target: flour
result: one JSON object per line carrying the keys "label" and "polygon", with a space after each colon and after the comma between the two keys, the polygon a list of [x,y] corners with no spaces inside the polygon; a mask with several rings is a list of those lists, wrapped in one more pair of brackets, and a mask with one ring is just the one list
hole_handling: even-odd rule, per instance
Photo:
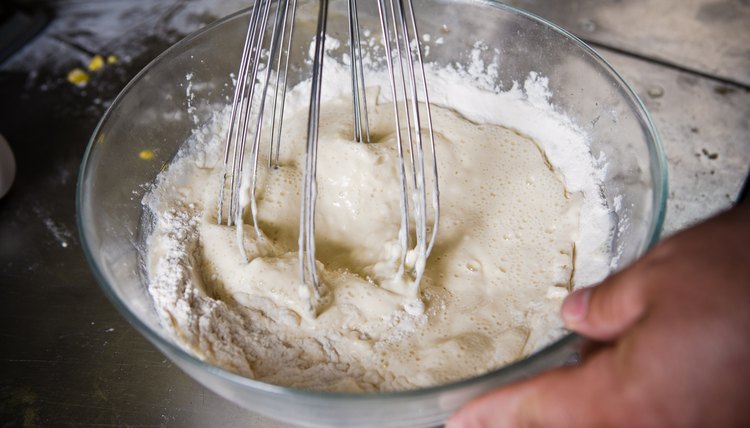
{"label": "flour", "polygon": [[[443,216],[436,246],[428,263],[418,309],[387,282],[394,271],[392,255],[398,230],[398,202],[395,167],[387,130],[392,124],[385,73],[375,73],[366,81],[376,100],[371,117],[373,130],[384,140],[368,145],[351,143],[349,85],[323,85],[318,204],[318,268],[323,286],[324,305],[317,317],[310,317],[298,293],[297,247],[300,147],[287,142],[279,171],[260,170],[258,221],[268,240],[259,241],[251,225],[240,231],[249,262],[245,261],[235,246],[234,231],[215,223],[220,166],[228,109],[217,109],[213,118],[199,127],[142,202],[155,217],[154,232],[147,240],[149,289],[162,322],[178,343],[208,362],[261,381],[298,388],[356,392],[411,389],[460,380],[503,366],[538,349],[563,334],[557,311],[569,288],[588,284],[606,275],[608,267],[609,212],[598,194],[602,163],[591,158],[584,132],[553,107],[546,79],[533,73],[506,92],[491,86],[479,55],[466,69],[426,67],[436,126]],[[289,92],[284,131],[293,142],[303,138],[308,91],[303,83]],[[324,82],[348,82],[350,72],[346,66],[327,59]]]}

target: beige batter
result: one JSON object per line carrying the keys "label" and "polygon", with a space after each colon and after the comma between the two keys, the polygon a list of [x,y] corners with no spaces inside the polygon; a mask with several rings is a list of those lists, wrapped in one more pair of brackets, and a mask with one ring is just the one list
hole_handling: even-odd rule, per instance
{"label": "beige batter", "polygon": [[163,322],[179,342],[206,360],[260,381],[295,387],[339,391],[368,391],[410,389],[460,380],[497,368],[531,353],[560,335],[559,306],[572,284],[581,195],[567,193],[559,175],[533,140],[501,126],[472,123],[451,110],[433,106],[441,186],[441,222],[437,240],[420,286],[424,312],[414,311],[415,300],[394,281],[398,258],[399,184],[390,105],[379,105],[371,116],[375,142],[366,144],[351,142],[351,101],[341,99],[324,103],[318,162],[317,255],[323,298],[316,318],[307,311],[307,302],[300,298],[297,247],[302,156],[306,113],[286,121],[281,169],[259,172],[258,197],[259,226],[266,238],[259,242],[251,225],[245,227],[246,262],[236,247],[235,229],[215,224],[220,165],[218,160],[223,140],[223,119],[208,125],[160,178],[157,189],[145,201],[156,214],[156,227],[149,240],[150,289]]}

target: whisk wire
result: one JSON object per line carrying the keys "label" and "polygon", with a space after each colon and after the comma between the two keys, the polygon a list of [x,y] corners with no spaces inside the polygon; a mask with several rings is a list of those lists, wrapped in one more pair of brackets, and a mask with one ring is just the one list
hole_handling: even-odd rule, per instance
{"label": "whisk wire", "polygon": [[[271,0],[256,0],[248,28],[235,91],[225,152],[224,177],[223,186],[226,182],[227,166],[229,162],[228,151],[232,149],[229,189],[229,205],[227,209],[227,225],[237,224],[241,225],[241,211],[239,201],[239,193],[243,169],[248,129],[252,110],[252,101],[255,92],[257,75],[260,64],[262,46],[270,8]],[[220,197],[218,217],[220,224],[223,216],[222,211],[223,197]]]}
{"label": "whisk wire", "polygon": [[269,167],[279,168],[279,155],[284,111],[287,88],[287,81],[289,69],[289,58],[291,50],[294,33],[294,20],[296,16],[297,0],[286,0],[286,11],[291,10],[288,17],[284,16],[281,32],[282,36],[279,44],[286,47],[279,52],[276,69],[278,70],[276,76],[274,101],[272,109],[273,113],[271,124],[271,138],[269,152]]}
{"label": "whisk wire", "polygon": [[[399,239],[402,245],[400,273],[406,268],[407,254],[411,247],[409,228],[410,219],[414,219],[414,262],[410,269],[414,275],[415,293],[424,271],[424,263],[432,249],[437,230],[439,211],[437,203],[439,196],[439,188],[437,182],[437,163],[435,151],[431,109],[429,105],[424,67],[414,13],[411,1],[397,0],[378,0],[378,10],[380,19],[387,66],[390,79],[396,128],[396,142],[400,165],[401,185],[401,201],[400,205],[402,218]],[[430,143],[433,181],[433,233],[428,242],[427,237],[428,225],[426,177],[422,115],[420,111],[420,95],[426,106],[426,119]],[[408,150],[411,167],[411,185],[414,190],[410,193],[404,164],[404,144]],[[405,122],[405,138],[401,137],[401,116]],[[417,74],[417,69],[420,74],[422,93],[420,94]],[[399,92],[402,99],[399,107]],[[413,213],[409,209],[413,205]]]}
{"label": "whisk wire", "polygon": [[303,179],[303,198],[301,206],[299,241],[299,257],[300,273],[303,283],[312,288],[315,296],[319,298],[319,281],[315,261],[315,211],[317,191],[317,155],[320,119],[320,107],[327,20],[328,0],[320,0],[318,22],[316,33],[312,75],[312,84],[307,129],[307,138],[305,154],[305,171]]}
{"label": "whisk wire", "polygon": [[[266,107],[266,99],[273,69],[272,65],[275,58],[279,52],[281,39],[285,22],[287,2],[278,2],[272,30],[270,47],[266,66],[264,82],[260,99],[260,103],[258,107],[254,133],[251,148],[251,166],[250,205],[254,228],[258,239],[263,239],[258,222],[258,214],[256,192],[257,187],[259,150],[262,133],[263,120]],[[265,20],[269,19],[267,9]],[[260,51],[257,51],[256,55],[260,56]],[[258,60],[258,69],[261,62]],[[262,46],[262,38],[259,46]],[[274,100],[274,108],[277,101]],[[258,72],[257,68],[254,73]]]}
{"label": "whisk wire", "polygon": [[[400,200],[401,222],[399,233],[399,242],[402,249],[408,248],[409,244],[409,216],[408,187],[404,161],[403,144],[400,130],[401,128],[401,120],[399,112],[396,81],[392,51],[393,50],[388,21],[386,18],[386,5],[385,0],[378,0],[377,6],[380,20],[381,30],[383,34],[383,42],[388,75],[391,83],[390,87],[393,104],[394,119],[396,131],[395,135],[396,139],[396,148],[399,161],[400,191]],[[404,250],[401,254],[398,272],[399,276],[403,275],[406,263],[407,252]]]}
{"label": "whisk wire", "polygon": [[[407,67],[406,73],[409,81],[410,97],[405,93],[405,98],[410,98],[414,127],[407,127],[410,131],[414,129],[416,148],[417,162],[413,170],[416,190],[415,195],[415,210],[415,216],[417,239],[417,249],[419,256],[415,261],[415,284],[419,284],[424,271],[424,264],[430,253],[434,242],[439,215],[439,209],[437,204],[433,204],[433,236],[427,242],[427,205],[426,172],[424,146],[417,77],[415,70],[415,62],[419,63],[423,93],[423,97],[426,109],[428,128],[432,157],[433,175],[433,201],[438,201],[439,190],[437,176],[437,165],[432,124],[432,118],[427,89],[418,30],[411,1],[408,1],[408,9],[403,0],[398,0],[399,22],[401,26]],[[413,38],[409,38],[409,21],[412,25]],[[410,149],[413,154],[415,149],[411,145],[413,141],[410,139]],[[408,12],[410,19],[406,17]]]}
{"label": "whisk wire", "polygon": [[349,40],[350,50],[352,94],[354,119],[354,140],[358,142],[370,142],[369,120],[367,109],[367,101],[362,49],[360,31],[357,3],[357,0],[348,0],[349,34]]}
{"label": "whisk wire", "polygon": [[[295,20],[298,0],[255,0],[246,34],[231,108],[229,129],[227,133],[217,218],[219,224],[236,225],[240,251],[245,255],[242,229],[244,208],[247,204],[242,195],[248,195],[256,235],[261,240],[256,193],[258,182],[258,160],[264,128],[264,116],[270,116],[269,168],[278,166]],[[412,0],[376,0],[393,104],[398,171],[400,182],[400,225],[398,239],[401,249],[398,265],[399,278],[408,269],[413,278],[412,291],[416,294],[424,269],[424,263],[434,245],[439,219],[439,193],[434,134],[423,59]],[[317,164],[322,82],[329,0],[319,0],[318,17],[315,38],[300,209],[298,247],[299,281],[316,299],[320,297],[320,279],[316,268],[315,219],[317,192]],[[369,124],[363,48],[357,0],[348,0],[349,30],[354,128],[354,141],[369,142],[371,137]],[[432,234],[428,240],[427,183],[428,168],[424,162],[431,162],[432,196]],[[249,183],[243,182],[246,150],[249,149]],[[272,102],[267,107],[267,99],[275,70],[275,82],[271,94]],[[266,30],[270,18],[272,24],[270,42],[266,43]],[[426,159],[424,144],[429,144],[430,154]],[[422,123],[426,123],[428,136],[423,136]],[[272,4],[276,4],[275,15],[270,16]],[[410,229],[412,220],[414,224],[414,243]],[[410,168],[407,172],[406,152],[408,152]],[[308,302],[313,313],[313,302],[311,297]]]}
{"label": "whisk wire", "polygon": [[412,27],[414,33],[414,37],[417,42],[414,48],[417,58],[421,80],[422,94],[424,101],[429,139],[433,182],[432,197],[433,220],[432,231],[429,243],[426,250],[426,255],[425,259],[430,255],[435,243],[439,227],[440,209],[439,203],[440,195],[440,189],[438,175],[437,155],[431,106],[421,44],[419,43],[420,37],[413,5],[409,1],[409,16]]}
{"label": "whisk wire", "polygon": [[[245,86],[246,73],[244,71],[251,56],[251,51],[249,47],[252,45],[252,38],[254,34],[254,24],[257,13],[259,9],[253,8],[252,13],[245,37],[238,74],[236,78],[235,88],[230,113],[229,129],[226,136],[221,185],[219,194],[217,220],[218,224],[223,224],[224,202],[224,195],[226,188],[228,169],[230,162],[230,153],[233,153],[230,165],[235,166],[236,151],[236,147],[232,144],[235,132],[239,110]],[[229,198],[229,207],[227,210],[227,225],[231,225],[232,219],[231,213],[232,202],[234,198],[233,189],[233,185],[235,177],[234,171],[232,169],[229,189],[230,193]]]}

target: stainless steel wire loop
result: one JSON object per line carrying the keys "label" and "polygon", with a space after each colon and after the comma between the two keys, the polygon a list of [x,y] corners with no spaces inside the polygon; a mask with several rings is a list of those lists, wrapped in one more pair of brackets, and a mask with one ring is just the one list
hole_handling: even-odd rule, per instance
{"label": "stainless steel wire loop", "polygon": [[[258,223],[258,206],[256,198],[259,153],[264,129],[270,129],[268,140],[268,163],[270,167],[278,167],[281,144],[290,55],[294,33],[297,0],[255,0],[247,30],[230,111],[229,128],[226,137],[217,215],[217,223],[237,226],[240,251],[245,255],[241,228],[244,221],[244,206],[249,205],[254,229],[258,239],[265,239]],[[414,7],[411,0],[376,0],[392,103],[400,185],[400,229],[398,238],[401,248],[398,276],[408,275],[413,285],[411,293],[417,294],[427,259],[435,243],[439,222],[439,187],[435,141],[425,68]],[[310,290],[310,307],[313,311],[314,300],[320,297],[320,279],[316,268],[315,221],[317,190],[317,163],[321,109],[321,90],[324,79],[325,47],[329,0],[318,0],[318,12],[311,71],[311,85],[300,209],[298,249],[300,282]],[[347,0],[353,119],[353,140],[363,144],[371,143],[371,136],[366,85],[366,73],[358,4],[358,0]],[[244,204],[239,200],[244,168],[249,168],[249,202]],[[270,38],[266,36],[270,24]]]}

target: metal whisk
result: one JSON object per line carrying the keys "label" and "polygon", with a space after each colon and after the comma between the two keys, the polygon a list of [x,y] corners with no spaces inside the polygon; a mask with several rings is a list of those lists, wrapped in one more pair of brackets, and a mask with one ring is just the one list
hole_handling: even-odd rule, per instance
{"label": "metal whisk", "polygon": [[[439,191],[433,127],[423,59],[412,0],[376,0],[393,106],[400,179],[400,223],[399,240],[402,249],[398,275],[410,274],[412,286],[410,292],[416,297],[427,259],[435,243],[439,220]],[[226,142],[217,218],[219,224],[237,225],[240,251],[245,255],[241,231],[243,211],[239,198],[242,173],[246,163],[252,177],[249,202],[255,231],[259,239],[263,239],[258,223],[258,213],[255,195],[259,149],[264,121],[270,116],[269,161],[271,166],[278,166],[282,121],[297,0],[279,0],[273,14],[272,0],[256,0],[250,18],[237,79]],[[299,266],[301,283],[316,299],[320,297],[315,251],[315,230],[317,155],[326,31],[328,15],[328,0],[319,0],[319,5],[312,73],[300,215],[299,246]],[[363,55],[357,0],[348,0],[349,36],[354,122],[354,140],[366,144],[370,139]],[[428,193],[431,197],[432,225],[428,220]],[[432,189],[428,192],[426,175],[431,175]],[[265,35],[271,18],[271,40]],[[270,104],[267,96],[271,85],[273,89]],[[249,161],[244,160],[246,148],[250,153]],[[311,298],[309,302],[311,311],[314,306]]]}
{"label": "metal whisk", "polygon": [[[256,234],[260,235],[257,219],[257,205],[255,201],[255,181],[262,127],[264,120],[268,91],[275,62],[277,71],[271,110],[272,127],[270,140],[271,148],[271,156],[277,163],[281,132],[281,120],[283,116],[289,60],[296,12],[296,0],[283,0],[278,2],[273,21],[271,39],[267,41],[266,30],[271,12],[272,0],[255,0],[245,38],[230,114],[229,130],[226,137],[222,181],[220,188],[217,218],[218,223],[229,225],[242,223],[242,212],[239,202],[239,194],[246,150],[249,136],[251,142],[250,147],[253,182],[251,188],[251,207]],[[258,84],[259,73],[265,72],[264,84]],[[225,208],[225,191],[229,192],[227,203]],[[244,247],[240,245],[241,250],[244,255]]]}

